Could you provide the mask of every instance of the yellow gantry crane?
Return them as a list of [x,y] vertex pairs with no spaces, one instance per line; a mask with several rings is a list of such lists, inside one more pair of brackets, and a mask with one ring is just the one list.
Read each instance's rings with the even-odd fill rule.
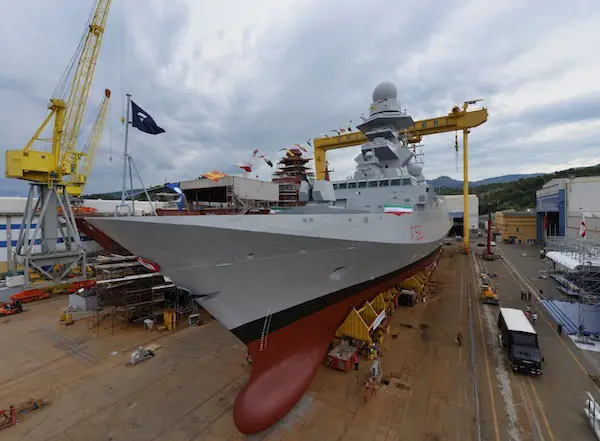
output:
[[[464,209],[463,232],[465,252],[469,252],[469,229],[468,218],[469,214],[468,199],[468,136],[470,129],[478,126],[486,122],[488,117],[488,112],[486,108],[474,110],[468,110],[469,106],[482,100],[471,100],[463,103],[462,107],[456,106],[445,116],[416,121],[406,132],[407,139],[410,144],[415,144],[421,142],[423,136],[456,131],[463,131],[463,165],[464,181],[463,185],[464,203]],[[320,180],[325,179],[326,171],[326,151],[360,145],[369,141],[362,132],[354,132],[331,137],[315,138],[313,142],[316,179]]]
[[[30,189],[15,251],[8,250],[13,256],[15,270],[19,264],[25,267],[25,285],[29,287],[29,271],[36,272],[45,280],[52,283],[62,283],[71,271],[79,267],[81,276],[86,277],[86,258],[77,229],[65,182],[68,175],[75,174],[75,179],[71,186],[72,190],[84,181],[85,164],[82,169],[82,173],[78,175],[78,163],[85,154],[75,149],[97,62],[110,6],[112,0],[95,0],[84,34],[48,106],[50,112],[32,138],[22,150],[7,150],[5,156],[5,177],[30,181]],[[51,151],[39,151],[32,148],[36,141],[51,141]],[[51,139],[42,139],[41,135],[53,119]],[[62,241],[65,245],[65,250],[58,250],[56,245]],[[47,268],[63,268],[56,273]],[[34,246],[39,239],[41,251]],[[70,80],[70,89],[66,86]]]
[[84,148],[80,151],[76,151],[72,153],[73,161],[75,167],[72,173],[67,177],[66,188],[69,195],[77,197],[81,196],[84,187],[91,172],[92,167],[96,151],[99,146],[102,136],[111,94],[110,90],[106,89],[104,98],[100,107],[100,110],[94,122],[87,142]]

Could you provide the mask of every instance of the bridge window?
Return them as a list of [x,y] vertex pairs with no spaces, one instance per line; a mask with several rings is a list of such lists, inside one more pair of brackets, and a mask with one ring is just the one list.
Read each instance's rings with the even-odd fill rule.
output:
[[401,179],[392,179],[391,181],[391,185],[393,186],[397,186],[401,185]]
[[378,185],[378,181],[369,181],[368,185],[370,188],[377,187]]
[[389,180],[384,180],[380,181],[380,187],[387,186],[389,186]]
[[411,181],[410,178],[404,178],[403,181],[403,185],[410,185]]
[[334,190],[338,188],[338,184],[333,184],[333,186]]
[[357,183],[355,182],[352,182],[348,183],[348,188],[353,189],[353,188],[357,188]]
[[358,188],[365,188],[367,187],[367,183],[365,182],[358,182]]

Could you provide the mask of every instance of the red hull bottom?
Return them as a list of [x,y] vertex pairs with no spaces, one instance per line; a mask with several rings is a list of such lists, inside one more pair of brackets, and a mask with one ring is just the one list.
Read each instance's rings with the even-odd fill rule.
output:
[[337,329],[352,309],[361,306],[366,301],[374,298],[377,293],[390,289],[430,265],[440,255],[436,252],[392,279],[373,286],[366,290],[318,311],[274,332],[270,333],[263,342],[256,340],[248,344],[248,349],[252,358],[251,374],[248,382],[236,397],[233,412],[234,421],[239,431],[247,435],[258,433],[274,425],[292,409],[305,393],[315,376]]

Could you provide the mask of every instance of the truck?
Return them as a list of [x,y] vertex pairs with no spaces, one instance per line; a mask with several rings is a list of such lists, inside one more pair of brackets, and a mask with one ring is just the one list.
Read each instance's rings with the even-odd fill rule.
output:
[[499,334],[499,341],[503,348],[507,351],[510,368],[514,371],[538,375],[542,375],[542,364],[544,361],[540,351],[537,333],[523,311],[518,309],[510,308],[499,308],[498,324]]

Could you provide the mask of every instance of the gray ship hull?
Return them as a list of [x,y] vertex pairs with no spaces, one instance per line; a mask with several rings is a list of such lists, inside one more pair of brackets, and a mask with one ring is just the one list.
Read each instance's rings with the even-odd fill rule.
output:
[[90,222],[133,253],[159,264],[163,274],[201,298],[200,302],[213,316],[246,343],[260,337],[261,333],[274,331],[318,310],[334,300],[330,294],[343,292],[354,286],[379,278],[416,263],[437,249],[451,226],[444,209],[431,209],[401,216],[379,213],[343,214],[328,214],[241,216],[204,216],[113,218],[89,218]]

